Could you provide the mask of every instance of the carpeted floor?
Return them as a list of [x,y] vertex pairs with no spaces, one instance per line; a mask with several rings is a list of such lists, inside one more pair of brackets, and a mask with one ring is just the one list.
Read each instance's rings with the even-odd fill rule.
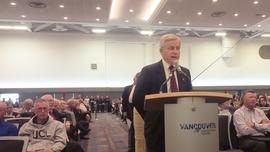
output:
[[110,113],[98,113],[97,115],[97,119],[93,119],[91,123],[90,124],[91,131],[89,135],[89,139],[87,140],[81,140],[80,143],[85,151],[86,152],[127,152],[128,140],[128,128],[127,124],[123,123],[117,116]]

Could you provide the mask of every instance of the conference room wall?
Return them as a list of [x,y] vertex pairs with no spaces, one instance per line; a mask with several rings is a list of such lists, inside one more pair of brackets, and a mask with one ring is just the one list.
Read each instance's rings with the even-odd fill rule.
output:
[[[160,59],[158,41],[159,37],[149,37],[124,34],[120,35],[68,34],[36,33],[0,32],[0,52],[1,58],[0,63],[1,67],[0,84],[1,88],[21,87],[26,88],[58,88],[73,87],[78,88],[83,87],[87,88],[112,87],[122,87],[131,83],[134,75],[137,72],[145,65],[152,63]],[[266,68],[270,65],[269,60],[264,60],[259,57],[258,50],[261,45],[269,44],[269,40],[260,38],[254,39],[243,39],[235,48],[232,57],[228,58],[219,58],[222,53],[221,39],[216,37],[202,38],[188,38],[184,37],[181,54],[181,64],[187,67],[191,70],[192,78],[198,77],[193,82],[194,86],[222,86],[270,84],[268,78],[270,74]],[[91,70],[90,65],[96,62],[98,70]],[[217,62],[213,62],[218,58]]]
[[[153,40],[146,37],[140,36],[135,37],[123,35],[119,36],[105,36],[77,34],[21,33],[8,32],[10,33],[0,33],[0,39],[1,43],[0,50],[1,57],[0,64],[2,65],[0,79],[0,87],[3,88],[21,87],[26,88],[40,88],[91,87],[122,87],[130,83],[131,85],[133,77],[144,65],[152,63]],[[92,63],[97,64],[97,70],[91,70],[90,66]]]

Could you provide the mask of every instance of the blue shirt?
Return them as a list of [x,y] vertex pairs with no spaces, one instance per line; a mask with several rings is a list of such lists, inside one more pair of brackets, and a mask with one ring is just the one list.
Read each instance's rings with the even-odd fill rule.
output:
[[2,121],[0,119],[0,136],[16,136],[18,135],[18,131],[17,127],[13,124],[8,122]]

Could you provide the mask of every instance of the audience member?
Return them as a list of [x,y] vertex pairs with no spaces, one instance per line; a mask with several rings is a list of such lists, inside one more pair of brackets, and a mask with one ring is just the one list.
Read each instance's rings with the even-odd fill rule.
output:
[[270,151],[269,147],[270,145],[269,141],[263,141],[252,138],[254,136],[258,136],[265,137],[266,133],[270,133],[270,122],[263,111],[257,108],[256,107],[256,92],[252,90],[248,90],[244,92],[242,99],[243,103],[242,107],[235,111],[234,116],[233,114],[234,119],[233,119],[239,141],[239,147],[245,151],[256,152],[268,152]]
[[66,131],[63,124],[60,122],[55,120],[51,117],[49,115],[49,103],[41,99],[38,99],[35,104],[34,107],[34,111],[36,115],[28,122],[24,124],[21,128],[19,132],[19,135],[24,136],[29,136],[30,138],[29,144],[27,150],[28,151],[32,152],[33,151],[37,151],[42,150],[45,152],[58,152],[62,151],[65,147],[67,143],[68,138],[67,137]]
[[0,101],[0,136],[16,136],[18,134],[18,130],[16,126],[14,124],[7,122],[4,121],[4,116],[6,113],[7,107],[6,103]]

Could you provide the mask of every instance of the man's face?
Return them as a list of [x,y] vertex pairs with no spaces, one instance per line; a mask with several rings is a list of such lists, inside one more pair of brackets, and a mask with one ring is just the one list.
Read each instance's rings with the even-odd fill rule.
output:
[[38,102],[35,106],[35,113],[37,117],[37,119],[43,120],[48,118],[49,108],[48,104],[45,102]]
[[178,61],[180,57],[180,49],[181,45],[179,41],[180,40],[168,40],[170,41],[165,41],[164,45],[161,49],[160,47],[160,52],[162,57],[168,64],[172,65],[175,60],[177,60]]
[[54,100],[52,96],[50,95],[45,95],[41,97],[41,99],[47,102],[48,102],[50,108],[53,108],[54,106]]
[[256,97],[257,97],[256,93],[246,93],[244,97],[243,98],[244,102],[243,100],[245,106],[250,109],[252,109],[256,107],[256,100],[257,102]]

